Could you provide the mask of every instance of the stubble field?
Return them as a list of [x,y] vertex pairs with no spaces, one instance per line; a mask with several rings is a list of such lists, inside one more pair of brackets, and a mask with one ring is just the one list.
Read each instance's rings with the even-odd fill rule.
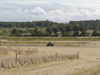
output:
[[[70,43],[70,45],[65,45],[63,46],[57,45],[53,47],[39,46],[0,46],[1,50],[5,50],[6,53],[4,53],[1,51],[2,53],[0,55],[0,59],[2,59],[12,58],[16,59],[16,52],[18,55],[18,57],[22,57],[25,56],[23,57],[33,56],[37,56],[37,55],[41,57],[41,56],[50,55],[56,55],[57,52],[58,55],[62,55],[71,54],[71,55],[76,54],[79,52],[79,59],[67,60],[69,59],[61,60],[56,60],[48,62],[47,60],[47,62],[32,64],[27,65],[23,66],[13,67],[9,68],[5,69],[7,68],[2,68],[1,66],[0,71],[0,75],[99,75],[100,67],[100,41],[57,41],[55,42],[60,42],[62,43],[60,44],[65,43],[63,44]],[[6,61],[10,62],[9,61],[10,59]],[[75,43],[76,42],[78,43]],[[83,43],[84,42],[86,43]]]

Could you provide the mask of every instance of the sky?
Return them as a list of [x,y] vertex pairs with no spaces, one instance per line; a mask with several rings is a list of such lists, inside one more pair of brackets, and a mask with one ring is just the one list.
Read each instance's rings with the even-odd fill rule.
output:
[[55,22],[65,22],[63,23],[71,21],[90,20],[93,20],[100,19],[100,0],[0,0],[0,21],[8,21],[6,22],[10,21],[21,22],[28,21],[32,22],[33,21],[43,21],[47,20]]

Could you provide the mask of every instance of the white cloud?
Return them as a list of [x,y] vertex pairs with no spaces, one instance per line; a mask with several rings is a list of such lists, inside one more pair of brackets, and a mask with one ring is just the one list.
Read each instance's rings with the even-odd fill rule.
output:
[[61,15],[64,13],[62,10],[52,10],[51,12],[52,14]]
[[46,14],[45,10],[40,7],[37,7],[32,10],[31,11],[32,14],[39,15],[46,15]]
[[96,19],[100,19],[100,0],[74,0],[76,1],[70,0],[9,0],[5,1],[5,0],[2,1],[0,0],[0,21],[6,21],[4,20],[13,21],[25,21],[42,20],[48,20],[46,19],[59,22],[67,22],[71,20],[85,20]]

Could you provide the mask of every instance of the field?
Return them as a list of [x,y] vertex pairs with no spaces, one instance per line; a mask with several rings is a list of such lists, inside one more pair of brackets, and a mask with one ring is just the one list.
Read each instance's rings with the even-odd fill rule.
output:
[[[28,39],[25,38],[22,40],[14,38],[12,39],[1,38],[0,41],[1,46],[0,47],[0,75],[99,75],[100,73],[100,44],[99,37],[92,37],[89,39],[90,37],[76,37],[72,39],[73,38],[67,38],[69,37],[63,38],[53,38],[50,40],[50,37],[49,37],[45,39],[43,38],[39,38],[34,40],[32,37],[32,39],[28,38]],[[52,41],[53,42],[55,46],[53,47],[49,47],[45,46],[49,41]],[[16,53],[17,55],[17,66],[16,63]],[[34,62],[32,62],[32,57],[34,57]],[[79,54],[79,58],[78,56]],[[14,40],[15,39],[17,40]]]

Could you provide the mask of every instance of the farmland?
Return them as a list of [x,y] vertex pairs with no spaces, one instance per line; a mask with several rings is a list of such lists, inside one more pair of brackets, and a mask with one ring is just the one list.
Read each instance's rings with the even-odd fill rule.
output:
[[[34,37],[26,38],[28,37],[23,38],[15,37],[7,37],[9,38],[4,37],[0,37],[1,38],[0,41],[1,46],[0,47],[0,64],[3,63],[2,64],[0,67],[0,75],[37,75],[98,75],[100,71],[100,44],[99,37],[62,37],[60,38],[59,36],[58,38],[56,37],[50,38],[52,37],[44,37],[46,38],[40,37]],[[50,40],[54,45],[54,47],[49,47],[45,46]],[[79,51],[79,57],[78,59],[73,55],[77,55],[78,53]],[[16,53],[18,58],[17,62],[17,66],[16,63]],[[34,62],[32,61],[34,56]],[[56,53],[57,55],[57,60],[56,57]],[[67,57],[65,56],[66,54],[67,56]],[[67,58],[70,57],[69,59]],[[5,64],[6,62],[6,66]],[[90,38],[92,39],[89,39]],[[50,58],[51,57],[53,58]],[[36,59],[38,60],[35,60]],[[32,62],[29,62],[30,61]]]

